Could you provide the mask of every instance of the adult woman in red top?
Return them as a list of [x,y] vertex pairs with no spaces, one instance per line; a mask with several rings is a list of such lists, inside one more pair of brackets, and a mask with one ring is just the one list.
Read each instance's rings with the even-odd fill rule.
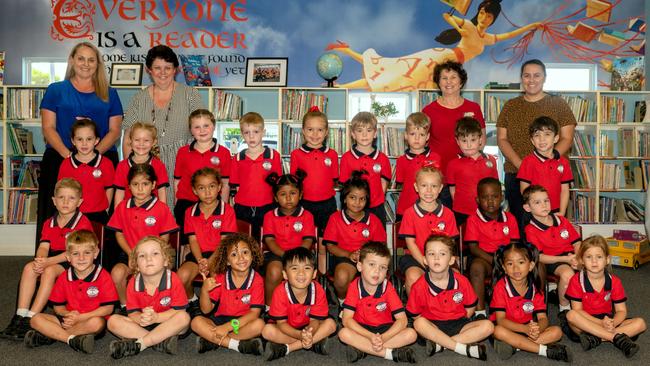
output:
[[[423,108],[422,112],[428,116],[431,122],[429,144],[431,149],[439,154],[441,158],[440,170],[444,173],[448,162],[462,152],[455,141],[455,129],[457,121],[463,117],[471,117],[476,119],[481,125],[483,131],[482,136],[481,146],[485,146],[485,124],[483,115],[479,104],[466,99],[460,94],[467,81],[467,74],[460,63],[452,61],[448,61],[437,65],[434,69],[433,79],[440,89],[439,98]],[[451,207],[452,199],[447,186],[445,186],[439,197],[445,207]]]

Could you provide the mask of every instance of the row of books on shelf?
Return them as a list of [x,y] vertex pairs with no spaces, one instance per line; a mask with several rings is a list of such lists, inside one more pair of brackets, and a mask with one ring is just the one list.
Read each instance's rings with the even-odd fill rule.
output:
[[221,90],[216,90],[214,98],[214,111],[215,119],[221,121],[227,120],[230,121],[236,121],[240,119],[242,115],[242,98],[238,95]]
[[8,199],[7,222],[11,224],[19,224],[32,223],[36,222],[37,216],[37,199],[38,195],[36,191],[10,191]]
[[282,93],[282,104],[283,102],[282,117],[283,120],[290,120],[297,121],[302,120],[303,116],[308,112],[311,107],[317,106],[321,112],[327,114],[328,98],[324,95],[312,93],[301,90],[284,90]]
[[32,131],[15,124],[7,124],[7,131],[9,139],[10,144],[14,155],[36,154],[36,151],[34,145],[33,135]]
[[594,100],[587,99],[580,96],[561,95],[561,98],[564,99],[572,111],[577,122],[591,122],[596,121],[596,104]]
[[26,188],[38,188],[39,184],[39,181],[41,165],[40,161],[27,160],[21,159],[11,159],[11,165],[13,182],[13,187]]
[[377,148],[390,157],[398,157],[405,153],[404,152],[406,147],[404,134],[405,132],[405,127],[394,127],[383,125],[379,125],[377,133]]
[[[602,96],[601,105],[601,118],[604,123],[615,123],[630,122],[630,120],[626,118],[626,103],[623,98],[606,96]],[[646,102],[642,100],[638,101],[635,101],[634,110],[632,118],[632,122],[643,122],[646,114]]]
[[578,156],[594,156],[595,146],[595,135],[593,134],[584,133],[581,131],[575,131],[573,145],[573,153]]
[[[645,207],[634,200],[628,199],[621,199],[605,196],[599,197],[599,223],[616,223],[623,222],[638,223],[645,221]],[[596,222],[595,209],[596,198],[592,196],[581,194],[577,194],[572,198],[567,217],[571,220],[578,223],[592,222]]]
[[36,119],[40,118],[40,104],[45,92],[45,89],[9,89],[7,97],[7,119]]
[[600,155],[608,157],[647,157],[650,150],[650,131],[638,130],[634,128],[620,128],[616,130],[605,130],[600,132]]
[[[610,190],[621,189],[627,189],[642,190],[647,189],[649,182],[650,161],[646,160],[641,161],[637,160],[627,160],[618,162],[600,162],[600,189]],[[571,162],[574,179],[575,187],[582,189],[591,189],[595,188],[595,175],[594,166],[587,161],[583,160],[572,160]]]

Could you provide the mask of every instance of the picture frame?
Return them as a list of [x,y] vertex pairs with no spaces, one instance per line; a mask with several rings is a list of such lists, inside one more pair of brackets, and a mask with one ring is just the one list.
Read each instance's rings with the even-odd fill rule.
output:
[[110,86],[138,86],[142,85],[143,69],[143,63],[111,63],[110,82]]
[[248,57],[246,63],[246,68],[245,87],[286,87],[287,85],[288,58],[277,57],[257,58]]

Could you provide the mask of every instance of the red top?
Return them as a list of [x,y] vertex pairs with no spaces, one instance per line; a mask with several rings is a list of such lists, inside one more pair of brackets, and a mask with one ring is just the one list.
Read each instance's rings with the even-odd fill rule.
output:
[[199,203],[197,203],[187,209],[185,213],[184,227],[184,231],[187,236],[195,235],[202,253],[215,251],[219,247],[222,235],[229,234],[237,232],[237,224],[234,210],[231,206],[220,200],[212,214],[206,219],[199,207]]
[[[124,199],[128,199],[133,196],[129,189],[128,180],[128,173],[131,167],[136,164],[132,159],[133,153],[129,157],[119,162],[115,171],[114,184],[115,189],[121,190],[125,191]],[[158,158],[151,155],[150,156],[146,163],[152,166],[156,175],[157,180],[156,183],[157,185],[151,193],[157,196],[158,192],[158,189],[169,186],[167,170],[163,162]]]
[[570,164],[566,157],[562,156],[555,150],[553,158],[547,158],[534,151],[524,158],[517,174],[517,178],[532,185],[541,185],[547,190],[551,204],[551,209],[557,212],[560,208],[560,202],[561,188],[563,184],[571,185],[573,178]]
[[533,320],[535,315],[541,313],[546,313],[547,308],[545,302],[543,293],[536,290],[531,277],[528,281],[529,285],[526,294],[520,295],[512,284],[509,278],[506,276],[498,281],[494,288],[494,290],[490,304],[490,320],[496,321],[496,312],[505,312],[506,319],[513,321],[520,324],[526,324]]
[[382,186],[382,178],[389,182],[392,178],[390,162],[387,156],[378,150],[366,155],[356,149],[356,145],[353,145],[352,149],[341,156],[340,169],[340,181],[345,182],[350,179],[352,171],[366,170],[367,174],[364,174],[364,178],[367,179],[370,187],[370,207],[376,207],[384,203],[385,199],[385,195]]
[[326,146],[316,149],[311,148],[304,144],[299,148],[291,151],[290,166],[290,171],[292,175],[299,169],[303,170],[307,174],[303,183],[303,199],[310,201],[323,201],[335,196],[334,188],[339,176],[339,172],[338,155],[336,151]]
[[345,300],[343,304],[343,308],[354,311],[353,319],[360,324],[375,327],[383,325],[391,325],[395,320],[394,316],[405,311],[402,303],[393,285],[386,279],[376,287],[375,294],[371,295],[364,287],[361,278],[357,277],[350,283]]
[[625,292],[620,279],[616,276],[607,272],[605,274],[605,283],[603,287],[599,292],[595,290],[589,280],[587,273],[584,271],[580,271],[573,276],[569,282],[565,297],[571,301],[582,302],[582,306],[584,311],[593,316],[599,316],[607,315],[611,317],[615,313],[614,308],[614,304],[625,302],[627,300]]
[[209,294],[210,298],[215,305],[214,316],[224,316],[239,317],[244,315],[249,312],[251,308],[257,308],[264,309],[264,279],[255,271],[251,269],[247,278],[243,283],[241,287],[237,288],[231,276],[230,270],[216,276],[216,283],[220,285],[212,290]]
[[316,281],[312,281],[307,290],[307,294],[304,303],[300,303],[294,294],[291,287],[286,280],[275,288],[270,307],[269,315],[271,319],[277,320],[286,320],[290,326],[296,329],[301,329],[309,324],[310,319],[325,320],[328,316],[329,309],[324,289]]
[[102,306],[109,305],[113,305],[118,303],[118,295],[115,286],[109,273],[104,270],[101,265],[96,265],[94,269],[89,275],[82,279],[78,278],[72,267],[60,274],[53,287],[48,300],[54,305],[65,305],[67,311],[77,311],[80,313],[85,313],[93,311]]
[[314,218],[310,212],[299,206],[291,215],[286,216],[277,208],[265,214],[262,231],[262,238],[271,237],[275,239],[279,247],[284,251],[298,247],[302,245],[302,241],[309,238],[316,240],[316,231],[314,223]]
[[97,153],[95,158],[90,161],[86,164],[79,161],[73,155],[63,160],[58,173],[58,180],[65,178],[74,178],[82,185],[82,196],[83,200],[79,210],[83,213],[88,213],[105,211],[109,205],[105,190],[113,187],[114,173],[114,168],[112,162],[108,159]]
[[456,158],[449,161],[447,167],[445,178],[448,185],[455,187],[455,192],[453,202],[453,210],[462,214],[471,215],[477,208],[477,187],[480,180],[487,177],[498,178],[496,157],[482,153],[477,159],[475,159],[459,154]]
[[[426,240],[432,233],[439,233],[447,235],[451,237],[457,237],[459,234],[453,212],[439,202],[437,207],[433,212],[429,212],[420,207],[417,202],[413,206],[409,207],[404,213],[398,234],[400,238],[406,238],[408,237],[415,238],[416,244],[423,255]],[[407,249],[405,253],[411,253]]]
[[265,180],[270,173],[274,172],[281,176],[282,172],[282,165],[279,153],[272,149],[265,147],[263,152],[254,160],[246,155],[247,148],[234,156],[230,179],[230,185],[238,188],[235,198],[235,202],[241,205],[252,207],[258,207],[273,203],[274,199],[271,186]]
[[563,255],[569,253],[574,253],[574,249],[573,244],[581,240],[580,236],[569,221],[569,220],[562,216],[552,214],[553,223],[551,227],[540,222],[533,217],[530,222],[525,228],[525,234],[527,241],[535,245],[542,254],[553,256]]
[[361,248],[361,246],[369,241],[386,242],[387,240],[386,232],[380,220],[374,214],[367,212],[361,220],[357,221],[347,215],[344,210],[340,210],[330,216],[323,237],[323,245],[337,245],[342,249],[353,252]]
[[440,154],[441,158],[441,168],[443,172],[446,171],[447,163],[462,152],[455,141],[455,128],[458,120],[463,117],[471,117],[477,120],[481,126],[481,128],[485,128],[485,122],[479,104],[464,98],[463,104],[454,109],[450,109],[439,104],[438,101],[434,101],[423,108],[422,112],[428,116],[431,122],[429,144],[430,148]]
[[455,320],[467,317],[466,309],[475,307],[478,301],[475,293],[468,279],[462,275],[449,269],[449,281],[446,288],[439,288],[430,280],[428,272],[422,276],[413,284],[407,304],[406,309],[407,313],[412,317],[421,316],[431,321],[446,320]]
[[123,233],[128,244],[131,249],[135,247],[139,240],[149,235],[160,236],[174,232],[180,229],[166,204],[162,202],[156,197],[152,197],[151,199],[140,206],[135,205],[135,199],[124,200],[119,203],[105,228]]
[[202,153],[195,149],[196,139],[191,144],[181,147],[178,151],[176,158],[174,173],[174,178],[179,180],[176,198],[198,202],[198,197],[193,193],[191,185],[191,176],[198,170],[202,168],[209,167],[213,168],[219,172],[222,178],[228,179],[231,173],[231,163],[232,159],[228,149],[218,144],[216,139],[212,139],[214,144],[212,148]]
[[154,312],[159,313],[172,309],[181,310],[187,308],[188,302],[184,287],[177,274],[166,268],[163,272],[160,282],[153,295],[149,295],[146,290],[144,280],[140,273],[130,278],[127,287],[127,295],[126,308],[129,313],[136,312],[140,312],[147,307],[153,307]]
[[465,244],[477,244],[484,251],[491,254],[497,251],[500,246],[507,245],[512,241],[519,240],[520,236],[518,225],[516,219],[511,213],[504,211],[500,211],[496,220],[490,218],[477,208],[473,214],[469,216],[466,222],[463,240]]
[[408,148],[404,154],[397,159],[395,171],[396,183],[402,184],[402,190],[398,199],[396,213],[401,216],[406,209],[414,204],[418,200],[418,195],[415,189],[416,174],[419,169],[425,166],[433,166],[440,169],[441,159],[439,154],[426,147],[425,151],[420,154],[411,153]]
[[40,242],[49,243],[49,250],[52,251],[61,252],[66,250],[66,240],[68,235],[72,232],[79,230],[86,230],[93,231],[92,225],[89,219],[77,210],[70,220],[61,227],[57,221],[58,214],[56,214],[44,222],[41,234]]

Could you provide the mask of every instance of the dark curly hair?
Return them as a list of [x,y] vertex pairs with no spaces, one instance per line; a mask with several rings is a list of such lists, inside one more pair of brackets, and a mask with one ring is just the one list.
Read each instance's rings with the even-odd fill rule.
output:
[[438,85],[440,80],[440,76],[443,71],[453,71],[458,74],[461,81],[461,90],[465,85],[468,78],[467,73],[464,69],[461,63],[453,61],[448,61],[436,65],[434,69],[433,77],[433,81]]
[[145,65],[150,70],[155,59],[161,59],[169,63],[172,63],[175,69],[179,66],[179,61],[177,56],[173,50],[169,47],[165,45],[158,45],[151,48],[147,53],[145,60]]
[[241,233],[236,233],[227,236],[222,240],[220,246],[218,247],[216,255],[211,257],[209,264],[209,268],[211,273],[221,274],[226,272],[228,265],[228,257],[230,250],[241,242],[247,244],[251,251],[251,255],[252,259],[251,268],[256,269],[263,263],[263,258],[260,245],[254,238],[249,235]]
[[270,173],[265,179],[266,183],[272,186],[272,192],[275,197],[281,186],[289,185],[294,186],[301,194],[303,191],[303,182],[307,174],[304,170],[297,169],[295,174],[289,174],[279,175],[274,172]]

